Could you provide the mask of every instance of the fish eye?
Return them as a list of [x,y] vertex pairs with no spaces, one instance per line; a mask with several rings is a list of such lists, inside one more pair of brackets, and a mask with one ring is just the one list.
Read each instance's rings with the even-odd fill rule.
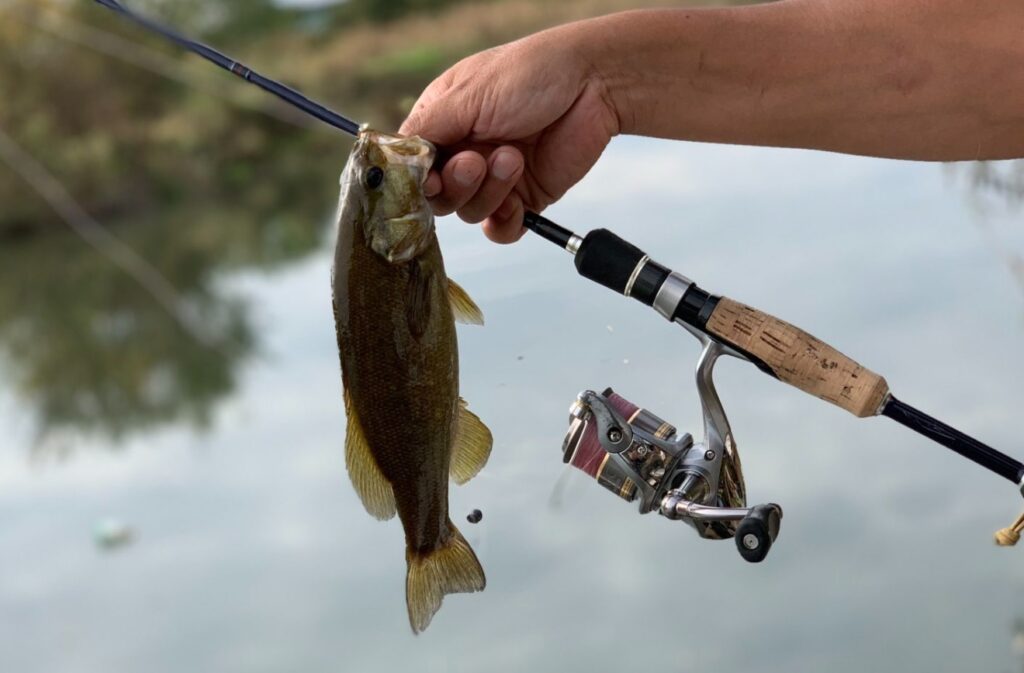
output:
[[385,176],[384,170],[376,165],[367,170],[365,177],[365,183],[367,188],[373,190],[381,186]]

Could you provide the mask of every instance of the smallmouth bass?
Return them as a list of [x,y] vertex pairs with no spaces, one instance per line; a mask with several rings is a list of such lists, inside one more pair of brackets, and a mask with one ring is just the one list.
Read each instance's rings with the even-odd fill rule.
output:
[[333,299],[348,424],[345,447],[346,465],[353,485],[369,514],[384,521],[398,514],[405,532],[407,565],[406,596],[410,623],[415,634],[425,630],[447,594],[482,591],[486,576],[475,554],[448,516],[448,477],[461,485],[477,474],[489,458],[492,434],[459,397],[456,321],[482,325],[482,313],[460,287],[447,278],[434,227],[434,215],[421,189],[435,158],[434,146],[422,139],[396,136],[362,129],[343,173],[332,283]]

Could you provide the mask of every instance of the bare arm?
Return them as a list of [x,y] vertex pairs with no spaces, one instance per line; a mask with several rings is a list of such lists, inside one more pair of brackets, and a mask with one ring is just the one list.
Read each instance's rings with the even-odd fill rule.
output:
[[919,160],[1001,159],[1024,156],[1024,3],[1017,0],[791,0],[768,5],[720,10],[641,11],[602,18],[581,29],[593,34],[582,38],[584,45],[613,41],[616,58],[594,55],[592,62],[610,88],[623,133],[728,143],[787,146]]
[[623,133],[712,142],[795,147],[918,160],[994,159],[1024,157],[1024,3],[1020,0],[787,0],[771,4],[721,9],[638,10],[565,25],[468,58],[445,73],[425,91],[402,131],[420,134],[454,151],[451,160],[427,185],[439,212],[456,211],[469,222],[485,221],[484,231],[492,239],[507,243],[520,237],[523,207],[540,210],[559,198],[591,168],[612,136]]

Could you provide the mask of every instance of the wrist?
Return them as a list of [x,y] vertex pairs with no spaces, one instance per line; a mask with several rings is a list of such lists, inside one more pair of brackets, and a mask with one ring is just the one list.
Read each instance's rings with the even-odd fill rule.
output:
[[754,70],[761,65],[744,56],[743,46],[748,43],[740,16],[750,16],[750,10],[729,8],[692,9],[673,8],[625,11],[588,21],[581,37],[584,44],[580,48],[586,54],[597,79],[608,93],[608,99],[618,119],[620,133],[670,138],[719,139],[721,125],[737,126],[751,108],[751,92],[756,92]]
[[696,12],[675,9],[671,10],[628,10],[580,22],[573,36],[573,42],[585,65],[588,79],[602,90],[611,112],[618,121],[618,129],[621,134],[659,135],[657,111],[665,109],[665,100],[678,85],[680,60],[689,57],[685,44],[686,36],[679,31]]
[[615,29],[607,23],[618,14],[568,23],[545,31],[535,36],[543,39],[546,44],[538,45],[545,52],[548,61],[569,72],[569,81],[575,82],[578,87],[577,95],[589,92],[598,96],[604,105],[606,112],[603,116],[611,127],[611,136],[631,132],[626,130],[624,124],[632,121],[631,88],[637,81],[635,75],[631,77],[613,53],[618,48],[610,41],[609,32]]
[[629,30],[629,16],[638,12],[627,11],[578,22],[565,27],[571,31],[566,42],[577,60],[581,69],[581,87],[591,87],[597,91],[606,105],[609,117],[615,120],[615,135],[637,133],[636,100],[639,96],[642,86],[640,73],[634,71],[629,58],[624,58],[627,43],[624,33]]

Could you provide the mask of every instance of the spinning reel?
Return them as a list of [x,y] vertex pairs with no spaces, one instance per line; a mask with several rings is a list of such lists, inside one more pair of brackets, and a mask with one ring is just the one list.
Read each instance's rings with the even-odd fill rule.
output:
[[778,535],[782,516],[782,507],[773,503],[747,507],[744,479],[740,460],[730,427],[713,383],[712,368],[721,354],[743,357],[718,341],[704,337],[696,374],[704,418],[704,439],[697,444],[689,433],[679,434],[676,428],[649,411],[638,407],[608,388],[601,395],[589,390],[581,393],[570,409],[570,425],[563,444],[563,461],[585,472],[603,486],[628,502],[638,501],[641,515],[654,511],[670,519],[682,520],[694,528],[701,537],[709,539],[734,538],[740,555],[749,562],[760,562],[766,557]]

